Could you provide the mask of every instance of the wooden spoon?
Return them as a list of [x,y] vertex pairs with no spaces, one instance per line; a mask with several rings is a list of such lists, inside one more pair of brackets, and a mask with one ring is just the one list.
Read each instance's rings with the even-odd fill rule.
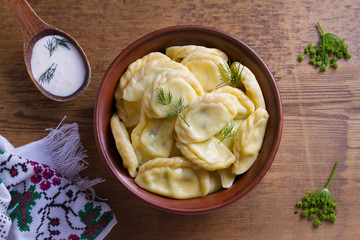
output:
[[[34,11],[31,7],[26,0],[3,0],[15,17],[22,31],[24,40],[24,58],[26,67],[29,74],[33,82],[38,89],[42,93],[49,98],[53,100],[62,102],[72,100],[80,96],[85,91],[88,86],[90,82],[91,76],[91,70],[89,62],[83,50],[76,40],[71,36],[65,32],[50,25],[44,22]],[[40,39],[49,35],[59,35],[65,38],[71,42],[73,46],[77,49],[83,59],[86,70],[85,78],[83,84],[77,91],[72,94],[68,96],[57,96],[49,92],[42,87],[38,82],[33,75],[31,68],[31,61],[32,51],[35,43]]]

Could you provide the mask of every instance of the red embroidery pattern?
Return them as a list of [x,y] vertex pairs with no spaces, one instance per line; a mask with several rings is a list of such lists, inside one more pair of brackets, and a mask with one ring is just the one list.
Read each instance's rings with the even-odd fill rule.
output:
[[59,186],[61,183],[61,174],[57,171],[52,169],[48,166],[44,164],[40,164],[36,162],[30,161],[30,163],[33,167],[33,170],[35,174],[31,177],[31,182],[35,184],[39,184],[41,190],[46,191],[52,187],[50,186]]

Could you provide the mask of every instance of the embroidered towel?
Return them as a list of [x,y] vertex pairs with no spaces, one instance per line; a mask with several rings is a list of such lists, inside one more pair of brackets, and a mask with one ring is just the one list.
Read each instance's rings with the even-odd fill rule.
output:
[[94,239],[98,240],[103,239],[117,222],[115,217],[107,203],[95,201],[95,194],[92,186],[102,181],[101,179],[90,180],[79,176],[79,172],[85,168],[87,164],[83,159],[86,155],[80,140],[77,123],[63,125],[51,130],[48,136],[40,140],[15,149],[5,138],[0,135],[0,239],[15,240],[19,239],[60,240]]

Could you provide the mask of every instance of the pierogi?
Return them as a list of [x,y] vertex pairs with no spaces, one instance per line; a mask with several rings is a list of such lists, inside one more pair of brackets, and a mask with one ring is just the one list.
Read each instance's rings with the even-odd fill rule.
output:
[[[261,90],[254,74],[245,66],[238,62],[228,63],[228,56],[219,49],[193,45],[167,47],[164,54],[160,52],[152,52],[130,64],[120,79],[114,94],[116,110],[111,119],[110,125],[117,149],[122,159],[122,163],[138,186],[150,192],[170,198],[183,199],[202,197],[225,188],[231,187],[238,175],[244,174],[255,162],[261,149],[269,117]],[[235,87],[227,84],[222,75],[224,63],[230,71],[234,69],[241,70],[238,76],[240,85]]]

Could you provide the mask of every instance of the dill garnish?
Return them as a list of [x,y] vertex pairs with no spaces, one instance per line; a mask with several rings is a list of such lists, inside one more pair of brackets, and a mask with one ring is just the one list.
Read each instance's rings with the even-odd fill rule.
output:
[[66,39],[61,39],[54,36],[50,39],[47,40],[46,45],[43,46],[47,49],[48,49],[50,56],[50,58],[53,54],[55,50],[58,46],[61,46],[70,50],[69,46],[66,44],[71,43]]
[[54,74],[57,67],[57,64],[53,63],[39,78],[38,82],[42,85],[45,81],[48,83],[49,83],[51,79],[52,79]]
[[[345,42],[345,38],[340,39],[337,35],[330,33],[325,33],[322,28],[318,21],[317,25],[320,31],[321,36],[318,42],[315,46],[310,42],[308,46],[304,50],[305,55],[310,55],[310,62],[316,66],[320,67],[320,71],[326,71],[328,63],[330,63],[330,66],[336,69],[338,66],[337,60],[343,57],[348,60],[352,56],[348,50],[348,46]],[[304,58],[301,54],[302,57],[299,56],[300,63]],[[329,56],[332,56],[331,60],[330,60]]]
[[216,137],[220,140],[219,144],[220,143],[226,139],[233,137],[234,137],[236,132],[234,128],[235,127],[234,122],[235,121],[231,121],[231,122],[226,124],[215,136]]
[[313,220],[314,225],[317,227],[321,225],[323,220],[327,220],[334,223],[336,220],[336,213],[338,205],[334,196],[330,193],[329,189],[328,189],[339,162],[335,162],[332,172],[325,188],[305,194],[303,200],[296,203],[298,207],[303,209],[301,213],[303,217],[308,217],[309,220]]
[[178,116],[185,122],[188,127],[190,127],[190,126],[185,119],[181,116],[181,112],[185,110],[186,109],[188,105],[184,105],[184,101],[183,97],[180,97],[177,103],[173,106],[171,105],[172,99],[172,94],[169,90],[167,95],[165,95],[164,90],[161,88],[159,88],[157,92],[157,96],[158,102],[162,105],[167,106],[172,110],[167,112],[166,117],[169,117]]
[[229,60],[230,61],[223,63],[225,64],[220,64],[220,78],[223,82],[222,83],[218,85],[220,87],[224,85],[230,85],[228,86],[244,89],[244,87],[242,81],[245,77],[243,73],[244,67],[245,66],[240,67],[240,64],[237,64],[233,63]]

